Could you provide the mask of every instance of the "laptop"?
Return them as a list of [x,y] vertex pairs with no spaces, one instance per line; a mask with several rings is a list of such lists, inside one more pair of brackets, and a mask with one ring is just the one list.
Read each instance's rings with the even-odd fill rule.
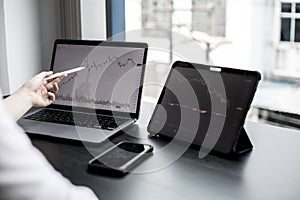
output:
[[32,113],[25,115],[18,123],[28,133],[82,141],[87,142],[98,143],[103,141],[111,136],[136,122],[139,118],[142,90],[148,46],[144,43],[115,42],[107,41],[67,40],[55,40],[51,65],[51,69],[54,73],[68,70],[79,67],[85,67],[83,70],[70,74],[59,83],[59,90],[56,96],[55,102],[46,108],[39,109]]

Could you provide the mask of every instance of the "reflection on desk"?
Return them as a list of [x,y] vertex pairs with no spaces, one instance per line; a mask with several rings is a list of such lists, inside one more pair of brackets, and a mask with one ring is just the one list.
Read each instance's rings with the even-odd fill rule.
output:
[[[196,149],[190,149],[183,154],[179,159],[165,167],[151,172],[138,174],[130,174],[121,178],[114,178],[106,177],[90,174],[86,171],[88,161],[93,158],[83,145],[62,141],[39,139],[41,138],[32,138],[33,144],[40,149],[54,166],[58,170],[75,184],[86,185],[92,188],[99,197],[104,200],[113,199],[131,200],[150,199],[161,199],[165,200],[188,199],[196,200],[203,199],[241,199],[245,200],[260,199],[296,199],[300,199],[300,175],[299,171],[300,167],[300,135],[298,131],[281,128],[262,124],[247,122],[246,129],[254,145],[253,151],[235,160],[228,160],[212,155],[200,160]],[[114,142],[129,140],[151,143],[155,148],[154,156],[150,160],[159,155],[159,151],[166,143],[162,141],[147,138],[146,126],[147,119],[151,117],[144,114],[138,123],[116,137],[111,140]],[[142,104],[145,113],[152,109],[149,105]],[[146,161],[140,166],[147,165]],[[104,148],[105,144],[99,148]],[[161,157],[162,160],[167,158]]]

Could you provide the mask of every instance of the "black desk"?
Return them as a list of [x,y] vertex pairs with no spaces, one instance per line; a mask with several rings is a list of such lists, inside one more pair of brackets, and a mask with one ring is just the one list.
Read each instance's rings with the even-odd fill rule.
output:
[[[300,132],[293,130],[286,129],[248,122],[246,125],[246,129],[254,145],[254,150],[250,153],[235,160],[228,160],[211,155],[201,160],[197,158],[197,149],[190,149],[179,159],[175,162],[164,168],[150,173],[138,174],[130,174],[122,178],[113,178],[94,175],[86,172],[87,163],[92,157],[83,145],[76,145],[64,142],[32,138],[33,143],[42,151],[57,170],[70,179],[74,183],[91,187],[100,198],[106,200],[114,200],[118,199],[127,200],[155,199],[172,200],[193,199],[197,200],[204,199],[220,199],[224,200],[231,199],[241,199],[245,200],[252,199],[258,200],[275,199],[300,199]],[[147,134],[145,130],[147,120],[150,116],[150,106],[144,104],[142,113],[144,113],[138,124],[129,129],[131,134],[122,134],[112,140],[116,142],[125,139],[136,140],[152,143],[157,151],[161,147],[162,143],[153,139],[149,140],[146,136]],[[135,139],[137,135],[141,139]]]

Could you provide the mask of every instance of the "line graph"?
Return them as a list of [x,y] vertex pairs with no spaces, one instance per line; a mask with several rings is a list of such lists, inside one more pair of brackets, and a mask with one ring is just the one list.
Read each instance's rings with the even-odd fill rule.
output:
[[89,72],[90,71],[94,69],[97,70],[101,69],[105,67],[111,63],[117,61],[117,63],[118,67],[122,68],[130,66],[131,67],[135,66],[139,66],[143,65],[138,63],[133,59],[135,58],[128,58],[124,61],[121,60],[121,58],[114,55],[112,56],[108,56],[103,62],[99,63],[97,63],[97,61],[89,59],[90,58],[85,59],[81,66],[86,68]]
[[111,63],[115,61],[118,58],[115,55],[111,56],[109,55],[105,60],[99,63],[96,63],[98,62],[94,60],[90,60],[89,57],[86,58],[82,64],[82,67],[85,67],[89,72],[94,69],[97,70],[98,70],[105,67],[106,66]]
[[[165,106],[171,113],[173,109],[174,110],[184,110],[188,112],[196,112],[202,114],[200,115],[209,116],[225,117],[230,113],[235,113],[237,116],[244,112],[247,108],[247,104],[243,100],[244,96],[247,97],[246,93],[249,93],[248,84],[244,84],[243,89],[240,89],[241,92],[235,95],[233,91],[237,90],[232,86],[227,88],[227,90],[223,89],[217,85],[214,81],[216,77],[212,75],[207,75],[206,79],[204,80],[201,74],[194,70],[180,70],[176,71],[171,71],[170,77],[167,84],[166,88],[177,88],[178,92],[175,94],[168,90],[165,90],[165,92],[161,102],[162,106]],[[198,105],[180,104],[177,102],[175,102],[174,96],[179,95],[178,98],[187,93],[184,92],[184,91],[187,85],[192,88],[197,97]],[[240,87],[240,85],[234,85],[232,81],[231,77],[228,78],[223,80],[226,88],[227,84],[233,84],[235,88],[236,87]],[[212,107],[214,102],[216,106]],[[184,98],[189,98],[185,96]]]
[[71,81],[75,80],[75,78],[77,78],[79,76],[78,73],[74,73],[74,74],[68,76],[63,80],[59,83],[59,86],[60,88],[64,86],[64,85],[68,85]]
[[[75,97],[76,101],[76,103],[91,104],[95,104],[107,107],[108,108],[129,108],[131,104],[124,102],[111,101],[110,99],[102,99],[96,100],[98,99],[92,99],[88,98],[85,96],[79,96],[79,95]],[[65,95],[67,96],[57,96],[57,99],[63,101],[71,101],[75,98],[69,95]]]
[[[60,71],[67,70],[71,68],[80,67],[85,67],[85,69],[79,72],[72,74],[64,79],[59,85],[60,90],[57,95],[57,99],[56,103],[88,107],[92,105],[99,109],[110,109],[118,111],[135,112],[139,95],[138,94],[139,90],[135,89],[140,87],[142,69],[144,57],[144,48],[121,47],[91,47],[89,50],[87,47],[83,47],[82,52],[78,46],[69,45],[69,46],[57,49],[57,58],[54,64],[54,71]],[[117,92],[114,91],[118,88]]]
[[200,107],[200,109],[193,107],[191,107],[187,105],[181,105],[177,103],[163,102],[161,103],[164,105],[170,106],[172,107],[176,107],[182,109],[186,109],[193,112],[199,112],[201,114],[213,114],[217,116],[219,116],[226,117],[226,113],[211,112],[206,109],[201,109]]
[[197,86],[199,86],[199,84],[204,88],[203,86],[207,87],[207,92],[212,96],[214,95],[216,97],[223,103],[227,103],[228,99],[227,100],[226,94],[223,94],[216,89],[212,84],[208,83],[207,83],[201,78],[200,77],[191,79],[186,79],[188,78],[183,79],[175,78],[174,76],[175,81],[176,81],[180,84],[184,84],[182,83],[187,82],[193,85],[193,83]]
[[130,64],[136,66],[137,65],[135,61],[134,62],[133,58],[129,58],[123,63],[118,59],[117,58],[117,63],[120,68],[126,67],[126,66]]

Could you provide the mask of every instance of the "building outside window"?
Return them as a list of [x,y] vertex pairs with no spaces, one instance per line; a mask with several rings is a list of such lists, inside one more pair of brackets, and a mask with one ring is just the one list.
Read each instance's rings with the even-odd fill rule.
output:
[[203,0],[199,1],[197,0],[193,0],[192,3],[192,29],[195,30],[202,31],[212,36],[218,36],[225,37],[226,31],[226,0]]
[[300,42],[300,2],[294,1],[290,1],[288,2],[285,1],[281,2],[281,28],[280,41],[285,42]]
[[[300,0],[184,0],[125,0],[126,41],[135,41],[140,37],[140,41],[147,42],[150,47],[146,72],[146,82],[151,83],[146,88],[145,95],[157,98],[159,94],[162,86],[173,62],[182,58],[176,56],[170,57],[169,52],[175,52],[179,49],[183,49],[189,42],[200,45],[200,49],[196,51],[189,48],[185,49],[191,55],[188,61],[193,62],[235,68],[255,70],[261,72],[263,79],[258,89],[257,94],[252,105],[256,108],[270,112],[276,112],[300,115],[300,110],[294,109],[300,106],[299,102],[300,86],[299,82],[300,76]],[[177,41],[167,32],[155,30],[155,28],[167,30],[184,35],[186,39],[182,41]],[[143,30],[138,38],[130,33],[135,30]],[[158,42],[166,51],[151,48]]]

